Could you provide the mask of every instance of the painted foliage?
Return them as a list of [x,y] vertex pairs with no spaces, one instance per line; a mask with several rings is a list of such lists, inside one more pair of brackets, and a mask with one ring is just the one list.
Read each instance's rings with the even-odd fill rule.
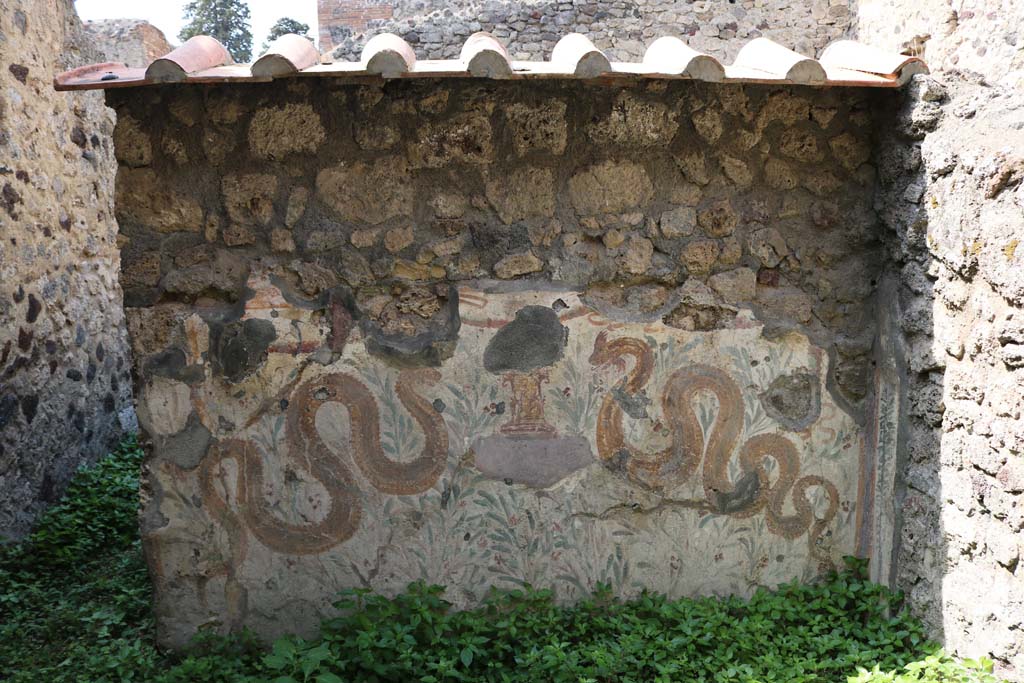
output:
[[371,354],[356,328],[331,362],[318,362],[310,352],[319,329],[303,310],[272,317],[269,312],[289,309],[266,281],[247,307],[246,319],[271,321],[278,337],[260,371],[244,381],[246,395],[211,378],[192,387],[189,404],[215,440],[205,457],[191,470],[158,458],[151,464],[160,487],[159,512],[168,522],[146,538],[165,596],[176,596],[175,618],[191,627],[210,619],[272,631],[283,610],[298,623],[314,624],[341,587],[363,586],[390,593],[417,579],[449,586],[449,598],[464,606],[480,599],[490,587],[549,586],[568,601],[606,582],[624,596],[646,587],[673,595],[747,593],[757,586],[813,576],[856,548],[862,432],[825,389],[827,356],[800,334],[767,340],[751,314],[742,311],[730,328],[704,332],[683,331],[658,322],[623,322],[603,317],[570,291],[491,292],[465,288],[458,293],[460,328],[452,356],[437,367],[404,367]]

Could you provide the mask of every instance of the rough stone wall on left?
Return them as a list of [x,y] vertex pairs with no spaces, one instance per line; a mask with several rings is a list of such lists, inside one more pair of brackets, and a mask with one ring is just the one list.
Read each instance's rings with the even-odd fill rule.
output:
[[113,118],[99,94],[55,95],[51,85],[53,74],[100,57],[86,50],[72,0],[11,0],[0,14],[0,40],[5,58],[0,69],[0,539],[21,537],[46,505],[58,499],[75,468],[103,453],[135,419],[131,406],[130,368],[118,274],[117,226],[112,209],[114,158],[111,141]]

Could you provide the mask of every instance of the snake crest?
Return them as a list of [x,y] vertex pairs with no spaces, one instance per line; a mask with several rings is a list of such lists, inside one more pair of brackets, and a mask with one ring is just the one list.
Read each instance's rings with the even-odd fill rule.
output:
[[[642,396],[655,368],[652,348],[640,339],[626,337],[609,340],[606,329],[598,334],[589,362],[595,366],[612,366],[626,373],[619,385],[606,393],[598,412],[596,442],[599,459],[610,469],[623,473],[629,480],[648,489],[663,490],[684,483],[700,469],[705,499],[693,502],[692,507],[737,517],[748,517],[763,511],[769,531],[790,540],[808,532],[812,553],[838,510],[839,494],[833,483],[817,475],[799,476],[800,460],[796,448],[788,438],[777,434],[758,434],[740,444],[744,418],[744,406],[740,388],[728,374],[709,365],[695,364],[674,371],[665,383],[660,402],[662,417],[670,432],[670,445],[654,453],[642,452],[627,442],[623,427],[623,396]],[[711,393],[717,400],[719,410],[707,435],[702,428],[694,404],[700,394]],[[806,493],[814,486],[825,489],[830,505],[821,519],[816,517]],[[727,469],[737,450],[740,474],[735,482],[731,481]],[[765,463],[769,458],[776,462],[778,475],[773,482]],[[783,507],[791,494],[795,514],[786,514]],[[632,369],[627,370],[627,359],[633,359]]]

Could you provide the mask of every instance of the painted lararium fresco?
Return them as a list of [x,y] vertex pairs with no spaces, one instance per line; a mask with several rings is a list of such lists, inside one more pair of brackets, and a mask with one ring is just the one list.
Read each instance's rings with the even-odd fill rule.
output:
[[[875,429],[883,389],[874,366],[875,311],[871,296],[880,267],[869,113],[886,94],[863,87],[808,88],[795,82],[890,86],[898,80],[798,60],[772,78],[745,79],[706,57],[691,79],[637,78],[636,65],[612,66],[578,35],[571,69],[533,65],[542,80],[469,78],[503,73],[496,49],[482,62],[456,63],[462,76],[409,77],[413,57],[398,42],[331,77],[108,90],[108,102],[117,109],[117,196],[126,308],[139,380],[139,416],[150,444],[142,531],[154,580],[161,641],[180,646],[200,627],[253,628],[262,636],[316,628],[340,588],[358,586],[394,594],[415,579],[444,585],[456,604],[473,605],[492,587],[546,586],[569,601],[606,582],[621,596],[648,588],[673,595],[748,594],[757,586],[813,577],[875,544],[872,504],[877,461],[892,444]],[[111,71],[102,78],[147,83],[172,77],[166,63],[152,73]]]
[[[312,595],[325,600],[341,585],[394,590],[417,578],[449,586],[457,603],[473,603],[492,586],[545,585],[567,598],[591,592],[599,581],[626,595],[645,587],[674,594],[746,593],[756,586],[812,576],[855,549],[862,445],[859,426],[824,390],[828,356],[796,333],[769,342],[754,317],[741,312],[727,329],[687,333],[658,322],[625,323],[602,316],[570,291],[504,291],[465,287],[451,294],[443,318],[460,322],[449,359],[438,367],[395,367],[372,355],[373,342],[351,329],[345,340],[305,319],[268,280],[249,281],[259,305],[245,309],[240,325],[274,339],[260,372],[230,387],[206,384],[190,392],[200,423],[234,428],[193,467],[171,462],[162,465],[160,513],[169,523],[148,537],[164,581],[199,571],[205,579],[190,599],[241,624],[248,603],[262,605],[270,618]],[[195,346],[185,357],[185,366],[204,367],[206,325],[196,316],[186,319]],[[183,394],[165,434],[154,428],[157,439],[179,432],[189,420],[189,399]],[[146,394],[146,402],[171,401],[171,383],[159,379]],[[337,353],[327,364],[310,359],[309,349],[332,343]],[[200,557],[170,547],[203,547]],[[314,615],[324,604],[311,599]]]

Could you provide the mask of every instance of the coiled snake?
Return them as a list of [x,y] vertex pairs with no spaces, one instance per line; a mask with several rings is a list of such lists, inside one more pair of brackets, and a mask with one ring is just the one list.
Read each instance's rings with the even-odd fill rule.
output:
[[[203,461],[198,475],[203,503],[227,532],[231,557],[227,565],[226,597],[236,620],[244,612],[245,591],[235,575],[248,553],[248,532],[275,552],[297,555],[320,553],[350,538],[358,530],[362,515],[362,504],[357,482],[349,466],[325,444],[316,427],[316,416],[322,406],[335,401],[347,407],[351,429],[350,450],[353,461],[374,488],[388,494],[408,495],[423,492],[434,485],[445,468],[448,451],[448,433],[443,417],[414,389],[436,383],[441,378],[437,369],[403,369],[395,384],[395,395],[421,428],[426,442],[419,457],[403,463],[388,458],[381,445],[379,412],[375,398],[361,381],[347,374],[337,373],[309,380],[295,391],[286,410],[286,434],[293,460],[325,489],[331,506],[321,520],[303,524],[287,522],[270,510],[264,496],[264,465],[253,441],[237,439],[219,444]],[[216,485],[226,460],[235,461],[235,505],[226,503]]]
[[[740,440],[744,417],[743,399],[737,383],[723,371],[707,365],[696,364],[674,371],[666,383],[661,400],[662,414],[670,433],[671,444],[654,454],[643,453],[627,443],[623,431],[624,412],[616,394],[640,395],[653,373],[654,353],[645,341],[627,337],[608,340],[607,331],[599,332],[590,359],[592,366],[611,365],[625,370],[627,356],[635,361],[617,391],[607,392],[599,409],[596,440],[599,459],[612,469],[623,472],[632,482],[657,491],[686,482],[702,464],[704,499],[691,506],[737,517],[749,517],[764,510],[768,531],[791,540],[809,531],[809,544],[813,555],[817,556],[818,541],[838,511],[839,495],[835,485],[818,475],[799,476],[800,456],[790,439],[777,434],[754,435],[739,447],[740,474],[734,485],[728,474],[729,463]],[[718,402],[718,412],[707,440],[693,405],[695,397],[704,391],[713,394]],[[808,489],[818,486],[826,491],[830,505],[821,519],[816,517],[807,496]],[[774,458],[779,472],[773,483],[764,461]],[[784,514],[785,503],[791,492],[795,514]]]

